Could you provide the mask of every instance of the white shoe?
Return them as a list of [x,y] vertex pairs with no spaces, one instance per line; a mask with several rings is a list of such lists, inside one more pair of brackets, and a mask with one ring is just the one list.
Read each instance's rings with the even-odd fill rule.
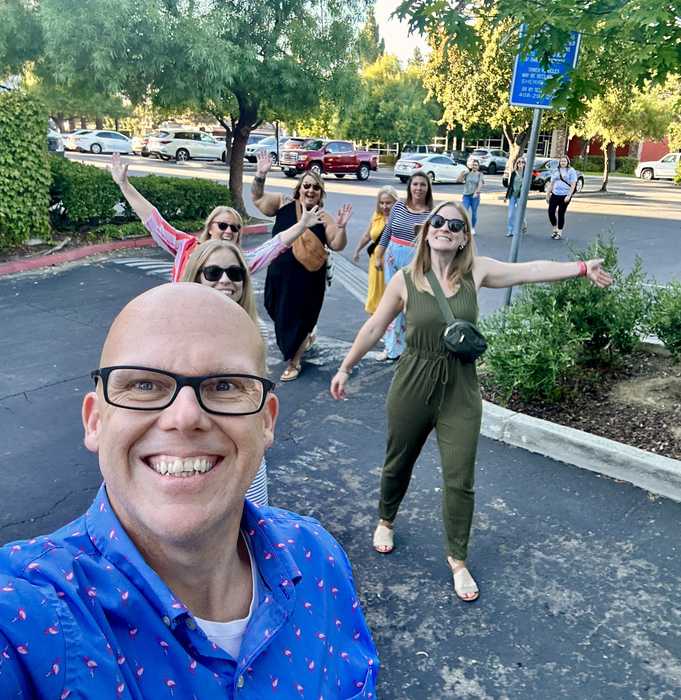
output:
[[475,228],[471,228],[471,235],[476,235],[476,231]]

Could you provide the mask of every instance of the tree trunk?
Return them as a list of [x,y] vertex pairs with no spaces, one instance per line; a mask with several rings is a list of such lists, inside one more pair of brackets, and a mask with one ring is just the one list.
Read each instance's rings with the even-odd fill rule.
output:
[[69,131],[72,132],[76,130],[76,118],[74,117],[69,117],[68,121],[69,123]]
[[64,114],[62,113],[57,113],[54,118],[55,122],[57,125],[60,132],[63,133],[65,129],[64,128]]
[[95,120],[95,127],[98,131],[103,129],[103,119],[100,117],[96,117]]
[[118,117],[116,117],[114,121],[115,127],[115,131],[120,131],[120,121]]
[[505,136],[510,145],[509,158],[509,162],[510,172],[515,167],[515,163],[518,158],[523,155],[528,143],[530,135],[530,127],[528,127],[522,131],[514,134],[511,128],[505,125],[502,129]]
[[246,212],[243,196],[243,164],[248,137],[253,127],[258,123],[257,116],[257,106],[250,103],[240,95],[236,95],[239,106],[239,115],[233,129],[233,138],[230,156],[229,188],[232,199],[232,206],[245,216]]
[[80,128],[83,129],[87,129],[87,121],[85,117],[81,116],[80,119]]
[[616,148],[614,144],[609,144],[608,148],[608,152],[609,166],[610,172],[614,172],[616,169]]
[[600,191],[603,192],[607,191],[607,186],[609,177],[610,167],[610,160],[609,155],[612,144],[610,143],[603,142],[602,147],[604,162],[603,179]]

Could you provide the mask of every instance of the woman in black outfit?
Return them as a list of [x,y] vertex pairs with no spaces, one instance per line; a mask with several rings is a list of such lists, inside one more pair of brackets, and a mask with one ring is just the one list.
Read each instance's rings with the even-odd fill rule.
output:
[[[302,234],[301,241],[311,252],[317,264],[304,266],[295,255],[296,246],[285,252],[268,266],[265,290],[265,307],[274,324],[277,344],[287,365],[279,380],[286,382],[297,379],[301,370],[302,355],[314,342],[313,330],[317,322],[323,302],[326,285],[325,248],[340,252],[347,244],[346,226],[350,218],[352,209],[350,205],[345,205],[339,210],[335,222],[327,212],[320,211],[319,216],[322,222],[308,229],[311,235]],[[252,201],[265,216],[276,216],[272,236],[288,228],[299,220],[303,208],[309,210],[316,206],[323,207],[325,190],[322,177],[308,171],[302,175],[294,189],[292,198],[277,194],[265,194],[264,183],[272,164],[270,154],[260,151],[257,156],[257,171],[251,187]]]

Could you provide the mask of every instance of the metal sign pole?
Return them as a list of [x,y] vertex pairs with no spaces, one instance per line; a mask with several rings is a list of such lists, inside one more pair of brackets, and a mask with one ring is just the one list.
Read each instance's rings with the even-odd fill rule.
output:
[[[517,206],[515,219],[513,227],[513,235],[511,248],[508,261],[514,263],[517,261],[520,244],[520,238],[526,211],[527,201],[531,186],[533,166],[539,135],[542,113],[542,109],[535,108],[533,112],[533,118],[526,162],[521,191],[520,200]],[[511,302],[513,288],[509,286],[506,290],[505,305],[509,306]]]

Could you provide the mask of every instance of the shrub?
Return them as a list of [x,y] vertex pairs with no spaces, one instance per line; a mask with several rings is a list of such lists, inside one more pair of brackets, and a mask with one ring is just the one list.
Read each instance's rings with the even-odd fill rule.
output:
[[379,160],[380,164],[384,166],[394,166],[397,160],[397,156],[393,154],[381,154]]
[[83,164],[63,158],[51,158],[52,184],[50,190],[53,224],[58,228],[66,226],[78,226],[91,223],[102,223],[112,221],[116,214],[115,206],[121,199],[120,191],[108,172],[95,166]]
[[586,336],[580,336],[570,321],[569,308],[559,306],[557,300],[553,300],[552,307],[538,310],[526,291],[510,308],[501,310],[482,321],[481,328],[488,341],[488,349],[484,357],[484,368],[500,391],[505,402],[515,393],[522,400],[558,400],[562,395],[566,380],[576,365],[580,348]]
[[[119,224],[105,224],[91,229],[88,233],[89,237],[94,240],[101,239],[122,239],[141,236],[148,236],[149,233],[140,220]],[[203,229],[204,220],[174,220],[170,221],[171,225],[180,230],[190,233],[198,233]]]
[[658,337],[677,360],[681,358],[681,282],[674,281],[670,285],[658,289],[655,294],[650,315],[650,330]]
[[676,173],[674,178],[674,182],[677,184],[681,184],[681,158],[677,164]]
[[[64,159],[52,159],[52,184],[50,192],[54,225],[59,228],[76,226],[106,224],[118,218],[134,221],[136,216],[122,196],[119,189],[108,172],[99,168]],[[225,186],[203,179],[165,177],[150,175],[133,179],[136,189],[155,206],[165,219],[204,220],[216,205],[231,205],[230,192]],[[123,204],[122,217],[117,214],[116,207],[119,202]]]
[[30,237],[47,238],[49,234],[48,203],[50,182],[47,151],[47,112],[43,105],[21,91],[8,91],[0,94],[0,250],[8,250],[21,244]]
[[616,172],[623,174],[634,174],[636,166],[638,165],[638,159],[631,157],[616,157]]
[[574,164],[576,168],[583,171],[596,172],[602,172],[604,167],[604,161],[603,156],[589,156],[577,159]]

